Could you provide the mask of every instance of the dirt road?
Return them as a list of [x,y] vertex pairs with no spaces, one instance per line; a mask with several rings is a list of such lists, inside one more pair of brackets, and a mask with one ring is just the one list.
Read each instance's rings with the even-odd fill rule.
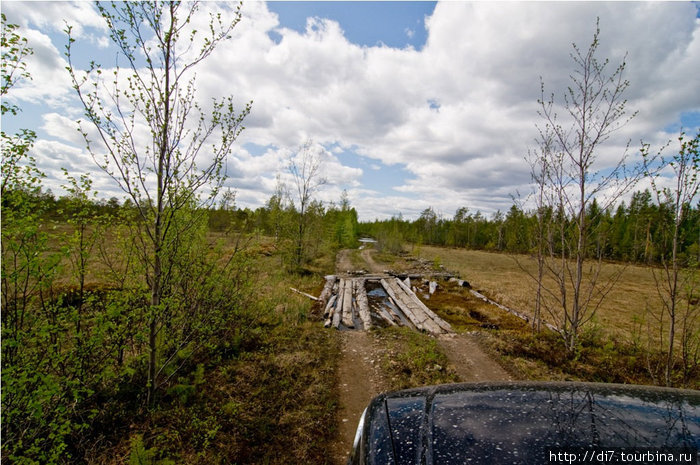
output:
[[384,267],[376,263],[373,258],[372,255],[373,250],[369,248],[366,248],[361,251],[360,255],[365,262],[369,271],[372,273],[380,273],[384,271]]
[[382,372],[380,363],[382,354],[382,350],[374,337],[364,331],[344,331],[340,334],[342,342],[342,357],[339,368],[340,414],[339,435],[340,439],[333,451],[335,462],[340,465],[346,464],[360,417],[372,398],[382,392],[387,390],[387,385]]
[[[339,367],[340,413],[339,440],[332,452],[336,463],[340,465],[346,463],[360,416],[371,399],[385,390],[389,385],[385,378],[380,365],[381,358],[387,348],[381,347],[381,342],[364,331],[343,331],[340,335],[342,342],[342,356]],[[475,335],[468,334],[443,335],[437,341],[463,382],[510,380],[510,376],[478,346]],[[341,273],[354,269],[350,256],[351,251],[343,250],[338,254],[336,262],[336,272]],[[372,273],[382,272],[383,267],[372,258],[373,249],[361,250],[360,255],[365,262],[365,268]]]

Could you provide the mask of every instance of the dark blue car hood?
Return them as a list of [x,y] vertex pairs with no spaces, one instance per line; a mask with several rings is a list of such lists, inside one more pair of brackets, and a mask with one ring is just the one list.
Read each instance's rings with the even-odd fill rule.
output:
[[556,453],[578,454],[575,462],[601,463],[621,462],[622,454],[649,452],[688,453],[697,461],[697,452],[700,447],[700,392],[640,386],[583,383],[490,383],[446,385],[401,391],[380,395],[372,401],[363,415],[349,462],[353,464],[519,464],[564,463]]

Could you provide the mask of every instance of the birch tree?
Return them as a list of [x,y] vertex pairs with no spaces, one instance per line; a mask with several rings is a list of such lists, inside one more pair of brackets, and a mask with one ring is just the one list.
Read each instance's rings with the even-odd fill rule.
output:
[[592,228],[586,213],[595,199],[603,211],[610,207],[635,184],[642,170],[629,170],[627,162],[629,142],[620,154],[617,163],[603,171],[598,164],[601,149],[608,140],[634,117],[636,113],[628,114],[624,94],[630,83],[624,78],[625,59],[611,71],[608,59],[601,61],[597,58],[600,30],[596,23],[596,30],[588,50],[582,50],[574,43],[571,55],[574,66],[570,85],[558,99],[552,94],[545,98],[545,87],[542,81],[539,114],[545,124],[542,133],[551,135],[552,141],[546,179],[552,193],[552,205],[557,212],[559,251],[551,241],[549,267],[557,284],[558,323],[570,352],[576,348],[581,327],[591,319],[619,276],[604,280],[599,279],[602,255],[598,257],[597,263],[587,263],[587,251],[592,235]]
[[293,178],[294,186],[296,190],[296,197],[298,209],[298,218],[296,232],[294,257],[295,265],[298,269],[302,266],[304,259],[304,253],[305,249],[304,244],[307,228],[309,207],[313,199],[313,195],[317,192],[319,188],[327,182],[321,173],[321,169],[323,161],[319,152],[314,150],[312,141],[308,140],[289,161],[288,169]]
[[[670,222],[663,222],[665,237],[659,238],[661,253],[660,257],[662,268],[660,272],[653,270],[656,287],[662,303],[662,314],[668,315],[668,331],[664,372],[665,383],[671,386],[674,369],[677,333],[684,288],[693,288],[696,271],[691,266],[686,274],[683,270],[691,264],[684,261],[680,255],[680,244],[684,241],[682,225],[700,189],[700,133],[690,140],[682,132],[679,138],[679,151],[668,160],[662,160],[661,166],[669,167],[673,173],[669,187],[659,186],[659,171],[655,171],[656,175],[651,175],[652,187],[660,206],[666,205],[670,213]],[[685,295],[686,305],[683,321],[682,347],[684,360],[689,359],[688,346],[697,345],[697,302],[693,304],[689,295]],[[645,158],[645,166],[649,174],[653,169],[653,161],[649,154],[649,146],[645,145],[642,151]],[[659,318],[661,324],[664,318]]]
[[163,356],[163,364],[159,359],[159,339],[168,339],[162,332],[174,311],[167,299],[177,261],[173,259],[186,233],[197,220],[197,214],[180,214],[187,209],[194,213],[213,202],[224,178],[224,162],[234,142],[243,129],[242,122],[252,106],[250,102],[237,112],[231,96],[211,102],[209,110],[205,111],[197,100],[195,70],[224,42],[241,18],[240,6],[234,11],[232,21],[225,20],[221,14],[212,15],[205,30],[196,30],[193,25],[200,6],[196,3],[164,2],[114,2],[109,6],[96,4],[107,25],[111,41],[118,50],[117,63],[124,63],[109,71],[93,61],[87,71],[80,70],[74,63],[75,40],[68,27],[67,59],[74,88],[85,110],[80,127],[89,151],[98,166],[115,181],[138,211],[138,225],[142,232],[141,253],[144,283],[149,290],[147,399],[152,402],[163,366],[171,357]]

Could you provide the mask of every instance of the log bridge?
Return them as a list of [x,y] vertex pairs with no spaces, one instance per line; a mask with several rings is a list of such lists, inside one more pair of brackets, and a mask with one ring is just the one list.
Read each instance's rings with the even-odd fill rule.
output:
[[[360,277],[344,277],[331,275],[326,277],[326,283],[318,299],[319,303],[324,309],[324,326],[328,328],[365,330],[371,328],[374,320],[380,325],[405,326],[435,335],[453,332],[451,326],[439,317],[424,304],[411,289],[410,284],[390,275],[367,275]],[[386,295],[385,303],[369,302],[367,287],[377,288],[382,287]]]

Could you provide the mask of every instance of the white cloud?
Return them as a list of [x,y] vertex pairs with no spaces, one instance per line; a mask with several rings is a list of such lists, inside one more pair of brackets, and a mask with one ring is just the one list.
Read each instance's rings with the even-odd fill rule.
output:
[[[46,32],[62,33],[68,25],[73,27],[72,33],[76,39],[90,39],[102,43],[102,37],[95,36],[94,32],[104,33],[107,29],[101,16],[91,2],[77,1],[47,1],[17,2],[9,1],[3,3],[3,12],[8,17],[8,22],[18,24],[24,27],[34,26]],[[97,31],[86,32],[88,28]]]
[[[250,2],[243,5],[243,19],[234,30],[230,41],[224,43],[197,69],[197,98],[206,106],[211,99],[233,94],[239,107],[254,99],[253,110],[229,164],[230,185],[239,190],[239,203],[261,204],[273,193],[276,173],[285,173],[285,154],[310,138],[327,148],[327,167],[337,181],[323,192],[330,198],[344,187],[363,218],[396,214],[416,215],[430,205],[449,215],[462,205],[488,212],[509,207],[512,194],[528,185],[530,175],[522,157],[534,146],[541,76],[547,92],[563,93],[573,69],[571,43],[585,50],[592,39],[597,16],[601,19],[599,58],[609,57],[613,67],[627,54],[628,109],[640,112],[600,153],[600,166],[614,162],[630,139],[634,150],[642,139],[657,143],[674,136],[663,129],[678,122],[682,112],[700,111],[700,96],[694,76],[700,68],[700,26],[693,3],[584,2],[542,3],[440,2],[426,22],[429,37],[422,50],[358,46],[347,41],[339,23],[321,18],[309,18],[304,33],[285,28],[263,2]],[[59,133],[77,113],[65,103],[72,92],[63,68],[65,62],[47,33],[58,28],[54,6],[25,13],[19,5],[10,3],[13,16],[34,29],[28,35],[37,53],[34,81],[13,98],[49,103],[54,109],[43,121],[48,135],[77,145],[77,141]],[[361,164],[371,171],[406,169],[409,181],[382,188],[362,185],[363,171],[343,164],[349,148],[368,160]],[[65,17],[80,24],[79,34],[88,41],[105,36],[92,5],[67,3]],[[232,17],[232,6],[205,2],[193,24],[201,28],[211,11],[222,12],[224,19]],[[257,157],[239,147],[247,141],[274,148]],[[109,66],[114,60],[95,47],[96,58]]]

